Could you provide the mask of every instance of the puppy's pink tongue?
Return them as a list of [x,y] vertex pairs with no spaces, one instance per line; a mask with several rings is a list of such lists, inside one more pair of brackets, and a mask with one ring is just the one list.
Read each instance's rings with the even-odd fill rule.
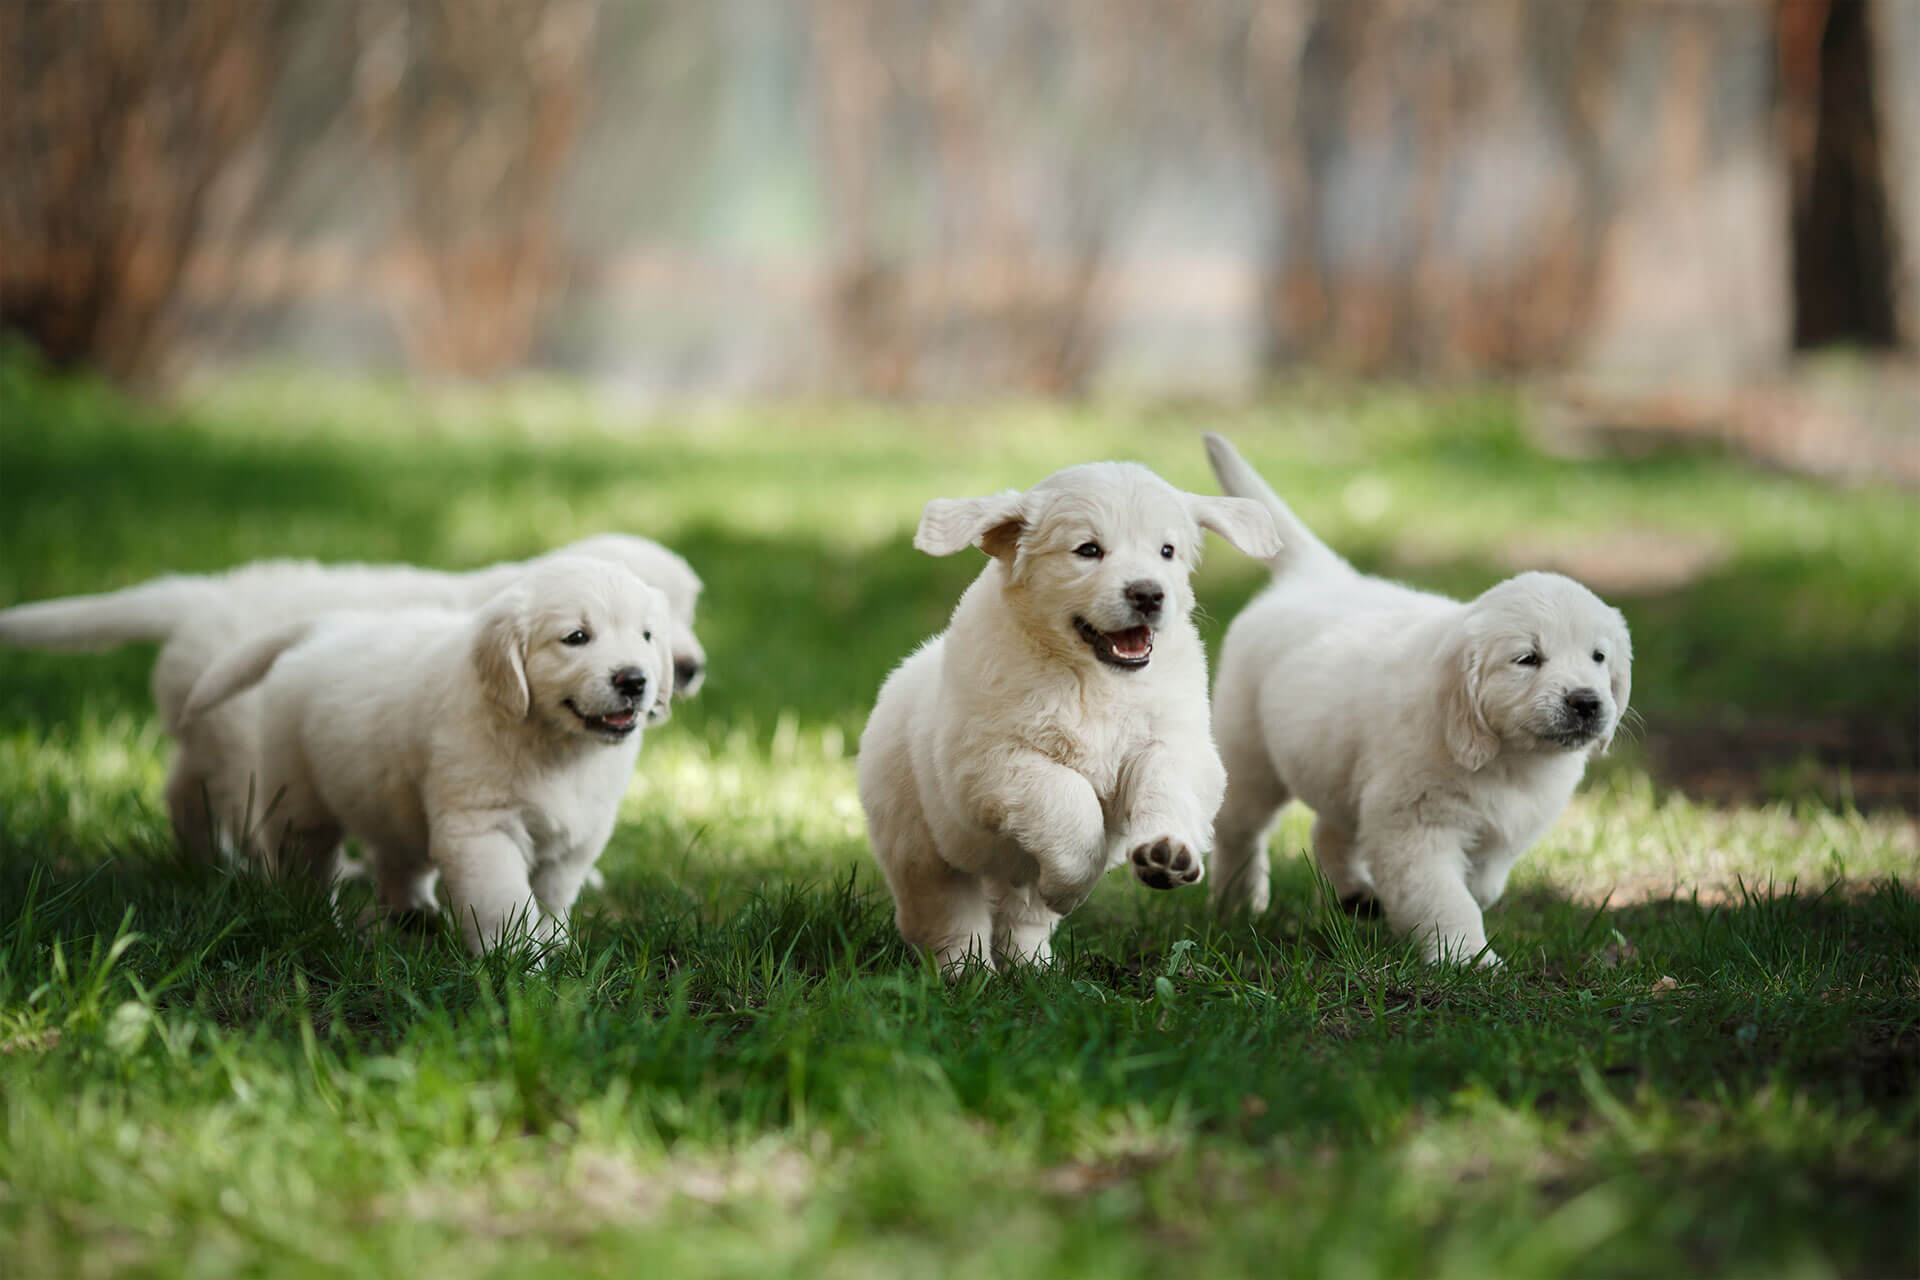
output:
[[1112,651],[1116,656],[1126,659],[1136,659],[1149,655],[1152,645],[1152,634],[1150,628],[1142,626],[1108,634],[1106,638]]

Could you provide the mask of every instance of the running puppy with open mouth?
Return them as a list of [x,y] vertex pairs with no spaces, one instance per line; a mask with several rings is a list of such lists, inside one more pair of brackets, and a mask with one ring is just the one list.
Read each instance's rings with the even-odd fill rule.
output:
[[474,609],[529,569],[558,556],[584,556],[617,564],[664,593],[673,609],[674,677],[677,697],[694,695],[704,679],[707,658],[691,627],[702,582],[685,560],[657,541],[612,532],[589,537],[545,556],[464,572],[446,572],[399,564],[334,564],[285,560],[259,561],[214,575],[170,575],[108,593],[31,602],[0,610],[0,639],[14,645],[59,651],[98,650],[140,640],[160,643],[151,683],[162,725],[177,743],[164,793],[176,835],[185,851],[205,861],[240,844],[263,802],[251,786],[260,733],[256,695],[242,693],[187,725],[181,714],[190,692],[211,663],[243,642],[326,613],[344,610],[387,611],[431,606],[449,609]]
[[536,941],[554,940],[611,832],[641,744],[641,725],[666,721],[673,687],[672,612],[665,596],[617,564],[585,556],[542,559],[474,611],[424,609],[328,614],[277,629],[238,646],[211,664],[187,697],[183,718],[189,724],[251,687],[259,685],[258,787],[266,812],[253,833],[251,853],[325,886],[340,872],[339,843],[351,832],[367,845],[367,873],[383,906],[394,914],[435,910],[434,883],[440,878],[470,949],[487,950],[521,918]]
[[1214,696],[1215,730],[1230,779],[1217,822],[1219,845],[1212,896],[1222,908],[1265,911],[1269,890],[1265,838],[1278,810],[1293,797],[1313,808],[1315,858],[1344,904],[1357,909],[1377,903],[1394,929],[1417,936],[1425,958],[1499,963],[1487,943],[1482,912],[1501,896],[1513,864],[1564,809],[1591,756],[1608,746],[1628,707],[1632,656],[1625,619],[1585,587],[1557,573],[1523,572],[1464,603],[1359,573],[1312,534],[1222,436],[1207,434],[1206,449],[1224,491],[1265,503],[1285,539],[1271,586],[1235,618],[1224,641]]
[[944,556],[977,545],[991,560],[959,602],[948,628],[903,662],[884,683],[859,746],[859,786],[873,848],[894,900],[900,933],[949,969],[966,961],[1045,961],[1056,922],[1087,898],[1102,874],[1126,861],[1149,887],[1170,888],[1200,880],[1225,776],[1210,735],[1204,651],[1189,618],[1203,527],[1262,559],[1279,549],[1273,522],[1258,502],[1185,494],[1135,463],[1093,463],[1062,470],[1028,491],[928,503],[913,543],[925,553]]

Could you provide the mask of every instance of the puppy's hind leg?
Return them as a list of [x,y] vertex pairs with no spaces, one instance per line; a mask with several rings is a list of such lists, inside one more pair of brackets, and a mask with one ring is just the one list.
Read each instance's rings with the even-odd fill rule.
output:
[[1243,910],[1258,916],[1268,908],[1270,894],[1267,837],[1279,809],[1287,803],[1290,794],[1269,763],[1264,747],[1256,744],[1251,750],[1228,751],[1222,743],[1228,778],[1225,796],[1215,820],[1215,845],[1212,902],[1223,915]]
[[1375,888],[1367,869],[1354,853],[1353,840],[1349,832],[1332,823],[1323,815],[1316,815],[1312,833],[1316,862],[1328,880],[1339,903],[1346,911],[1365,918],[1374,918],[1380,914]]
[[904,941],[933,955],[944,973],[953,974],[971,961],[994,967],[991,947],[993,918],[988,896],[979,878],[946,865],[930,849],[926,856],[881,862],[894,900],[896,925]]
[[221,842],[216,830],[209,778],[191,766],[185,751],[176,754],[165,785],[165,794],[170,820],[177,843],[191,861],[203,864],[212,864],[219,855]]
[[265,817],[255,817],[245,845],[269,874],[325,890],[330,889],[340,865],[344,830],[301,775],[280,771],[267,771],[261,788],[270,798],[265,807]]
[[1211,899],[1216,911],[1224,915],[1244,911],[1257,916],[1267,909],[1270,892],[1266,838],[1277,812],[1289,801],[1289,791],[1272,764],[1260,723],[1258,668],[1243,657],[1237,661],[1230,655],[1223,659],[1211,706],[1213,734],[1226,775],[1225,793],[1214,819],[1215,844]]
[[954,973],[971,959],[991,967],[991,910],[979,878],[954,868],[942,859],[918,798],[906,752],[888,745],[870,746],[881,730],[876,722],[863,742],[860,763],[860,794],[867,816],[871,847],[894,903],[896,927],[905,942],[934,956],[945,973]]

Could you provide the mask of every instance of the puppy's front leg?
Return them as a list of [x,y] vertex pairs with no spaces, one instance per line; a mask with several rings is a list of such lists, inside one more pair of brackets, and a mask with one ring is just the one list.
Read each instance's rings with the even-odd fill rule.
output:
[[981,779],[976,794],[983,798],[987,811],[983,825],[1016,843],[1038,863],[1036,889],[1048,910],[1066,916],[1089,896],[1105,869],[1105,824],[1099,800],[1085,777],[1036,753],[1018,753]]
[[556,923],[543,913],[531,887],[525,851],[501,825],[485,825],[483,821],[442,824],[433,831],[431,857],[441,873],[450,904],[470,950],[479,953],[493,948],[511,925],[523,919],[531,936],[543,941],[552,937]]
[[1481,909],[1468,885],[1470,865],[1457,834],[1446,830],[1422,827],[1402,828],[1363,836],[1362,856],[1373,871],[1379,900],[1391,927],[1401,933],[1413,933],[1420,942],[1424,958],[1430,963],[1446,961],[1498,966],[1500,959],[1488,948]]
[[1125,818],[1112,860],[1129,859],[1136,878],[1151,888],[1170,889],[1198,882],[1204,875],[1204,857],[1211,847],[1213,819],[1224,791],[1225,777],[1217,756],[1206,748],[1182,760],[1166,746],[1147,749],[1131,761],[1123,785]]
[[555,932],[564,929],[571,910],[594,865],[591,861],[576,858],[546,861],[536,865],[530,876],[532,892],[540,907],[552,921]]

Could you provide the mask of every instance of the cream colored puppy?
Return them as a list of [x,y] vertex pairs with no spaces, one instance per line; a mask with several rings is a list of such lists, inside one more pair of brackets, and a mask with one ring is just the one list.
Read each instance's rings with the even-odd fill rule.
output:
[[37,602],[0,610],[0,639],[25,647],[64,651],[105,649],[136,640],[162,643],[151,681],[163,725],[178,743],[165,792],[176,836],[187,850],[203,858],[238,843],[238,836],[260,813],[262,799],[251,787],[260,734],[257,696],[243,693],[187,725],[180,715],[190,691],[213,660],[249,638],[337,610],[384,610],[423,606],[466,610],[479,606],[527,569],[555,556],[584,555],[618,564],[666,594],[674,613],[671,636],[678,693],[694,694],[704,679],[706,656],[691,626],[702,582],[682,558],[654,541],[630,535],[602,533],[531,561],[505,563],[466,573],[449,573],[401,565],[330,565],[304,561],[267,561],[243,566],[223,574],[167,576],[111,593]]
[[1345,904],[1378,903],[1392,928],[1418,936],[1426,958],[1499,962],[1488,947],[1481,912],[1500,897],[1513,864],[1563,810],[1591,755],[1608,745],[1629,705],[1631,652],[1625,619],[1579,583],[1552,573],[1523,572],[1466,604],[1361,574],[1314,537],[1224,438],[1209,433],[1206,448],[1224,491],[1265,503],[1285,539],[1271,586],[1234,620],[1224,642],[1214,697],[1214,729],[1230,778],[1220,815],[1213,896],[1219,906],[1264,911],[1269,900],[1266,832],[1289,797],[1313,808],[1316,860]]
[[538,940],[554,938],[609,836],[640,747],[641,724],[666,720],[672,685],[672,612],[665,595],[612,562],[584,557],[555,557],[537,563],[475,611],[420,609],[334,614],[293,624],[245,643],[213,663],[193,688],[181,715],[188,725],[259,683],[259,785],[265,813],[255,827],[254,852],[323,884],[333,880],[342,836],[355,833],[367,847],[368,875],[390,911],[433,910],[436,874],[472,950],[485,950],[522,916]]
[[908,658],[884,683],[860,744],[859,785],[872,845],[895,903],[899,932],[949,968],[966,960],[1045,961],[1058,920],[1086,898],[1104,872],[1129,860],[1141,882],[1163,889],[1199,880],[1225,778],[1209,733],[1204,650],[1190,621],[1190,573],[1199,560],[1203,526],[1252,555],[1271,556],[1279,547],[1271,519],[1258,503],[1183,494],[1138,464],[1096,463],[1065,469],[1026,492],[928,503],[915,538],[917,549],[944,556],[976,544],[992,558],[959,602],[948,629]]

